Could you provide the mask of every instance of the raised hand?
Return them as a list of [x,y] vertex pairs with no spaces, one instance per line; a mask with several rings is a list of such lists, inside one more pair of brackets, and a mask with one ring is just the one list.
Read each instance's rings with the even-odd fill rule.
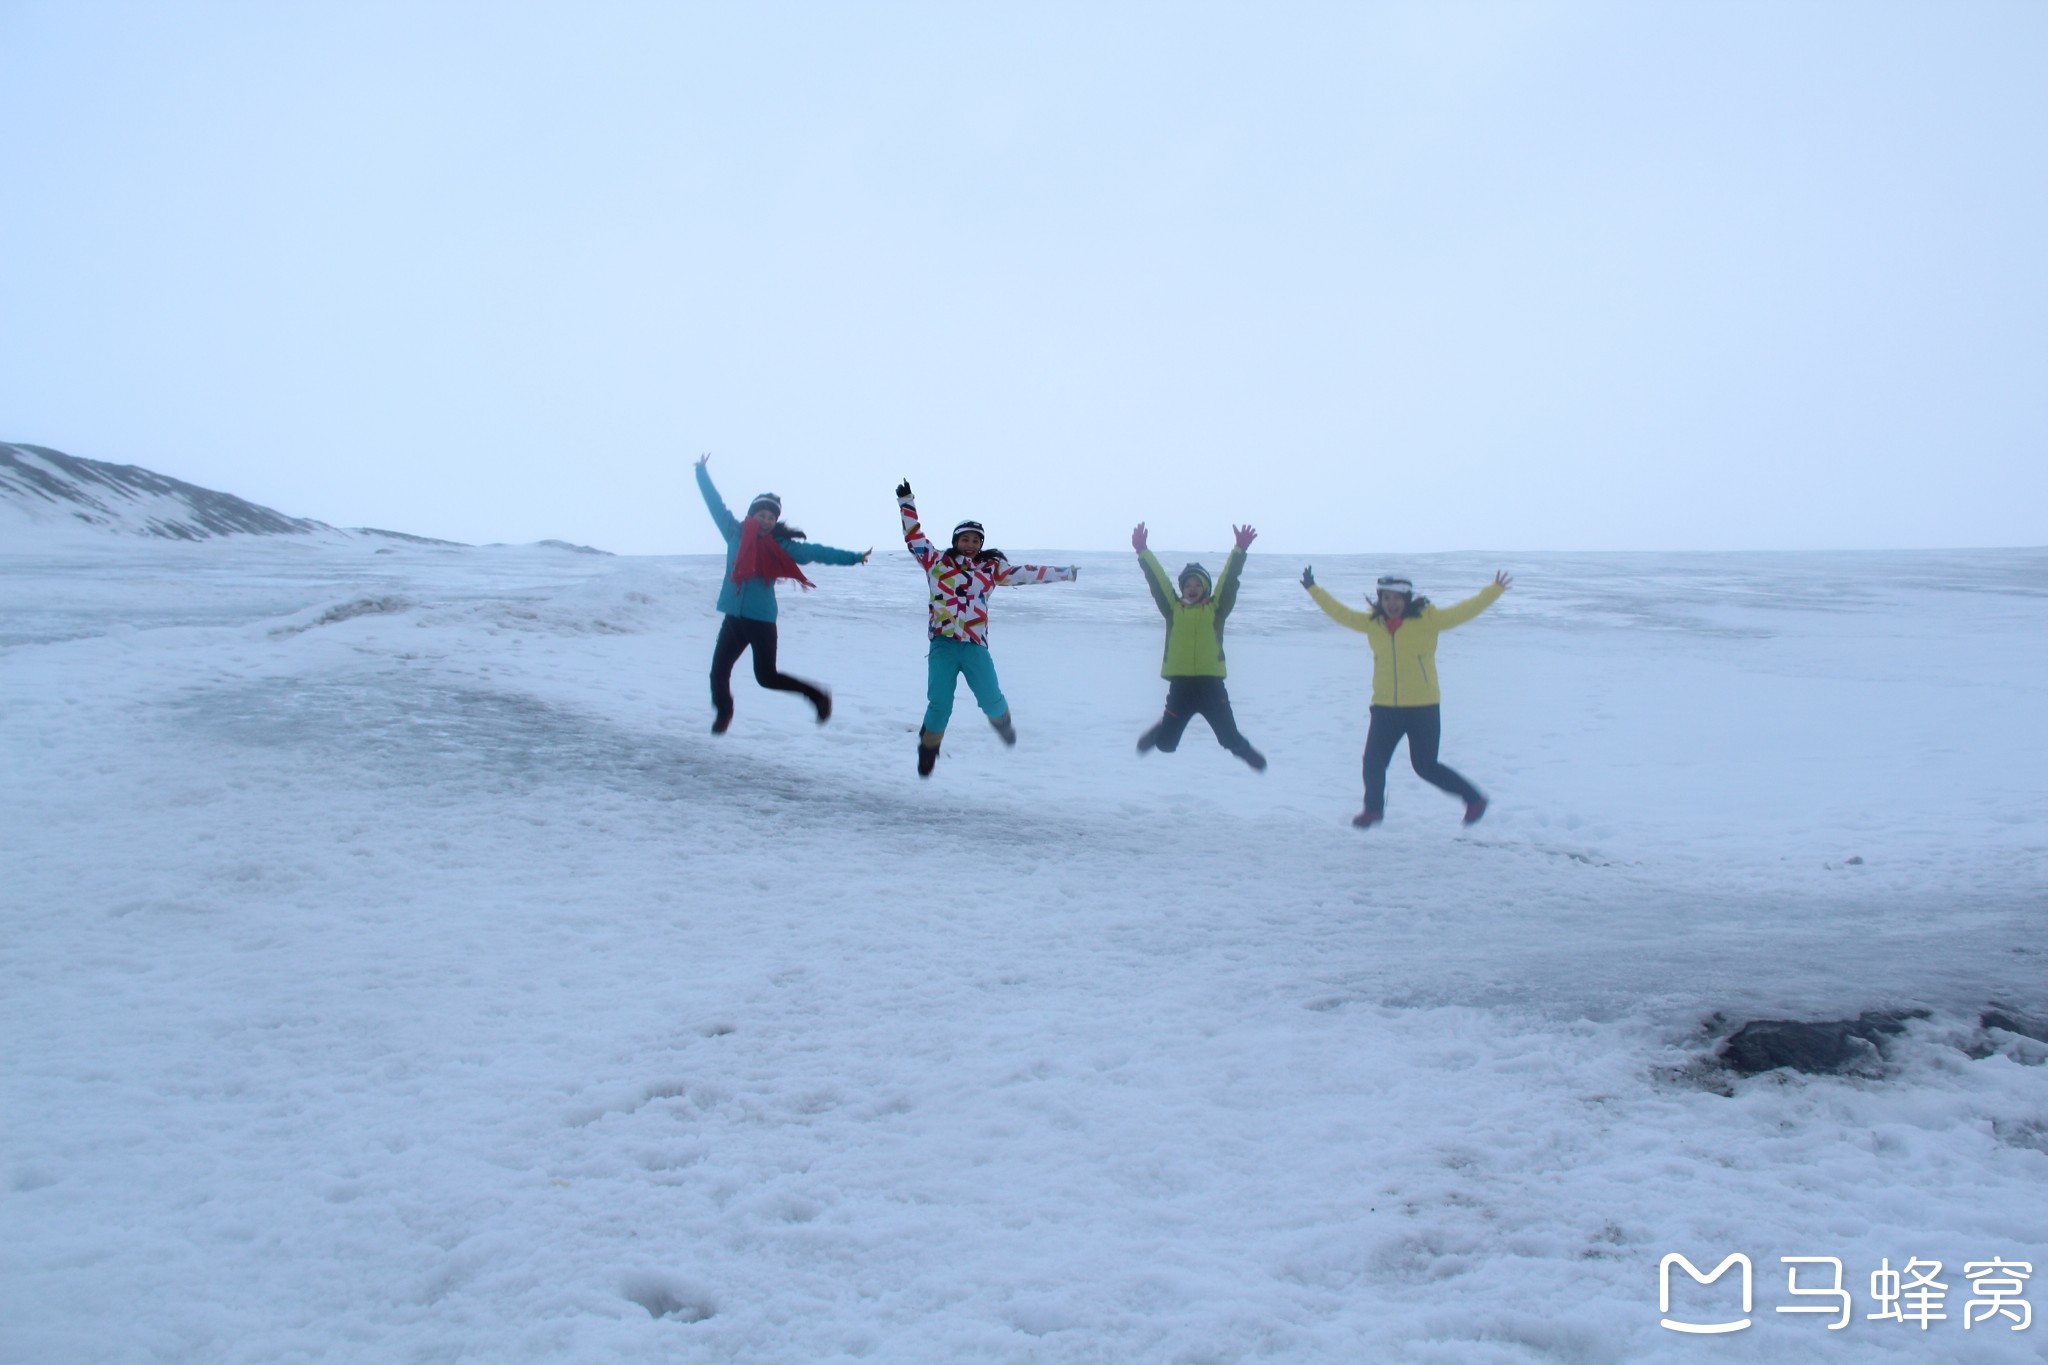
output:
[[1512,586],[1512,578],[1504,570],[1496,573],[1494,583],[1504,590]]
[[706,467],[711,456],[710,452],[704,452],[695,462],[696,467],[701,468]]
[[1134,529],[1131,536],[1131,545],[1135,551],[1142,552],[1147,549],[1148,541],[1148,531],[1145,523],[1141,521]]
[[911,487],[910,482],[906,478],[898,484],[895,491],[898,498],[903,498],[911,496]]
[[1306,589],[1313,588],[1316,584],[1313,576],[1312,567],[1305,567],[1302,574],[1301,579],[1302,586]]
[[864,565],[868,562],[873,552],[872,547],[861,553],[857,562]]
[[1247,524],[1241,527],[1233,525],[1233,530],[1236,547],[1241,550],[1247,549],[1257,535],[1256,529]]

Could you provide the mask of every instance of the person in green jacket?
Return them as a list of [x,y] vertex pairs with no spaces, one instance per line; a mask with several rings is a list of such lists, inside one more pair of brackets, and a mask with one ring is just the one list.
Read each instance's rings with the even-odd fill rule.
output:
[[1222,640],[1225,623],[1234,605],[1248,546],[1257,535],[1254,527],[1233,527],[1235,546],[1228,556],[1219,586],[1212,595],[1209,571],[1197,562],[1183,567],[1177,580],[1170,580],[1162,564],[1149,549],[1147,527],[1141,521],[1130,538],[1153,597],[1168,625],[1161,674],[1170,683],[1163,717],[1137,741],[1138,753],[1175,751],[1192,716],[1203,715],[1219,743],[1258,772],[1267,768],[1267,761],[1238,730],[1225,685],[1226,668]]
[[1497,573],[1494,582],[1464,601],[1439,610],[1425,598],[1415,597],[1411,581],[1391,575],[1378,578],[1375,604],[1368,613],[1347,607],[1314,581],[1312,568],[1305,568],[1300,581],[1323,611],[1334,620],[1367,636],[1375,659],[1370,718],[1363,760],[1365,805],[1352,824],[1368,829],[1383,819],[1386,774],[1394,752],[1404,737],[1408,740],[1411,763],[1418,776],[1465,801],[1464,824],[1471,825],[1483,817],[1489,801],[1475,786],[1438,759],[1441,736],[1440,695],[1434,656],[1440,632],[1468,622],[1499,598],[1512,583],[1507,573]]

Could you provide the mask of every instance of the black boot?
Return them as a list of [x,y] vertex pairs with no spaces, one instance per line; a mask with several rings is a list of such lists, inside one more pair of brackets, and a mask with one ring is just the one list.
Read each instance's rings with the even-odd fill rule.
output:
[[917,753],[917,770],[920,778],[928,778],[933,772],[938,755],[940,736],[920,729]]

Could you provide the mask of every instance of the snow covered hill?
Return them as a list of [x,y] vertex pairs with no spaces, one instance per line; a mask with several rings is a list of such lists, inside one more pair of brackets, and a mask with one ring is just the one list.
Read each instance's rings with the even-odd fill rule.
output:
[[82,528],[150,538],[197,541],[236,535],[285,535],[335,539],[372,536],[422,544],[454,543],[369,528],[343,530],[313,519],[291,517],[233,495],[200,487],[133,465],[120,465],[80,458],[37,445],[0,443],[0,508],[14,515],[8,519],[47,529]]
[[[1081,580],[1000,595],[990,636],[1020,737],[1006,749],[963,696],[932,779],[913,770],[925,685],[925,577],[900,551],[783,598],[780,663],[834,689],[831,723],[741,675],[732,730],[713,736],[707,682],[723,557],[609,557],[236,535],[194,544],[107,535],[0,565],[0,1361],[41,1365],[410,1361],[1078,1365],[1729,1365],[2041,1362],[2048,1324],[1996,1315],[1989,1265],[2048,1265],[2048,720],[2048,550],[1842,554],[1321,556],[1317,579],[1355,602],[1392,566],[1447,602],[1510,570],[1513,592],[1442,645],[1446,756],[1494,798],[1483,825],[1397,762],[1381,828],[1355,830],[1370,662],[1304,595],[1299,560],[1253,552],[1229,630],[1236,717],[1272,763],[1254,774],[1197,727],[1174,755],[1134,749],[1161,709],[1160,620],[1130,554],[1076,554]],[[1739,1025],[1817,1023],[1853,1061],[1832,1073],[1728,1064]],[[1880,1288],[1911,1262],[1947,1287],[1932,1320],[1885,1316]],[[1747,1326],[1706,1342],[1665,1323]]]

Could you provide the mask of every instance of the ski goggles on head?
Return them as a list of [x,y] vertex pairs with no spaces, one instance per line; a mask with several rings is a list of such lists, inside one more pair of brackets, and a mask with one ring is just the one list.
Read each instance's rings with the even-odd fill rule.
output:
[[1392,591],[1406,595],[1413,596],[1412,582],[1408,579],[1389,575],[1378,578],[1376,585],[1377,591]]

